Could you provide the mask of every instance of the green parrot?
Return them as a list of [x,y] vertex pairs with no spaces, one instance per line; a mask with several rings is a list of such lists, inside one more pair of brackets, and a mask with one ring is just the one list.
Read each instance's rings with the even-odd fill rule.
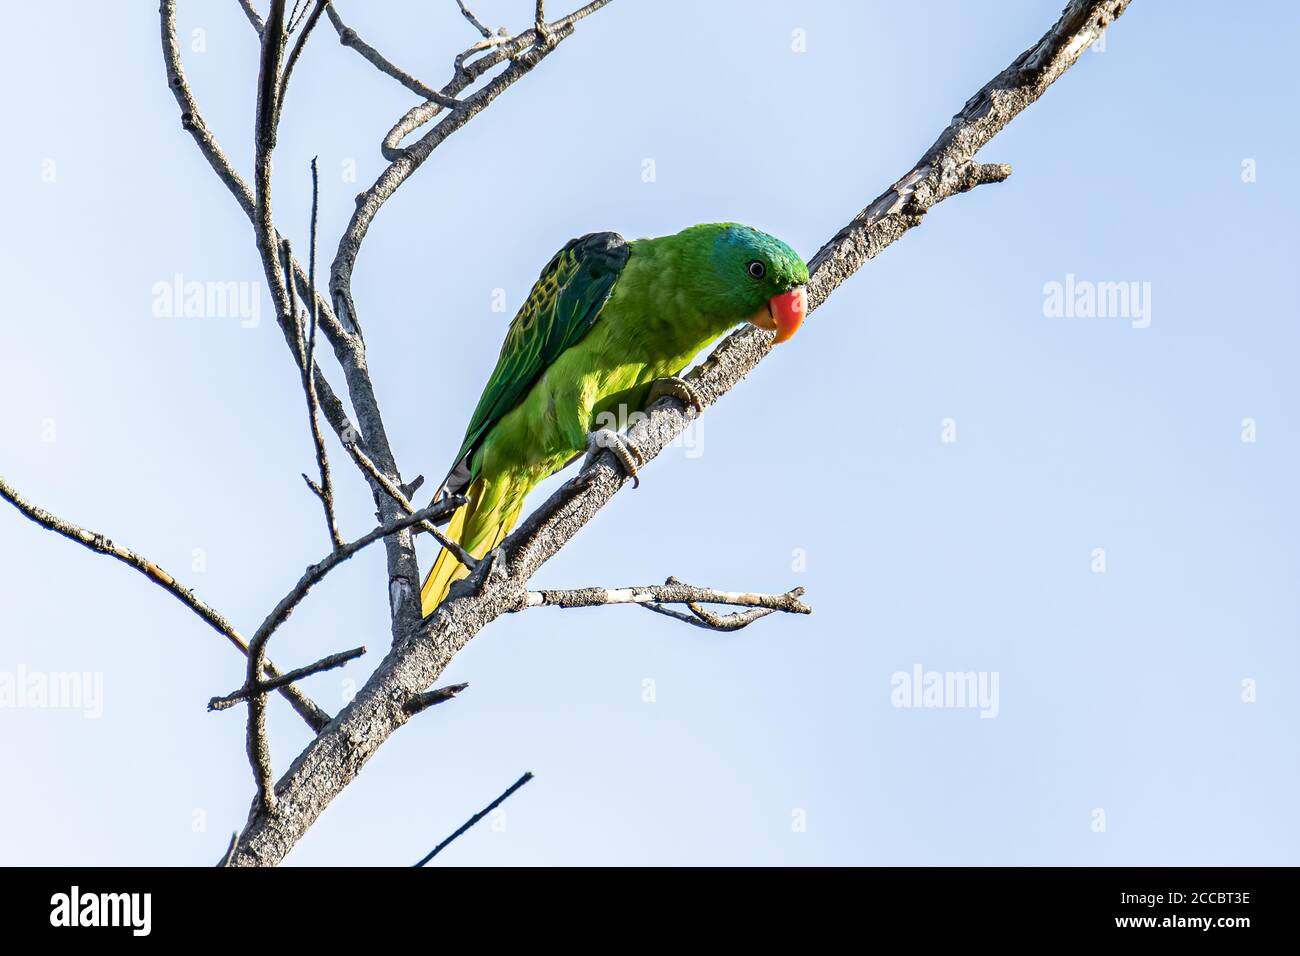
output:
[[[699,397],[678,375],[700,351],[743,320],[774,332],[777,344],[792,337],[806,314],[807,265],[786,243],[753,228],[734,222],[694,225],[674,235],[629,241],[614,232],[594,233],[570,241],[549,261],[509,328],[495,368],[476,407],[453,466],[434,498],[463,494],[468,502],[453,514],[446,533],[477,559],[489,554],[515,525],[528,491],[579,456],[610,448],[634,481],[639,463],[626,441],[613,429],[592,430],[599,421],[622,421],[667,393],[700,410]],[[442,602],[452,582],[469,572],[453,554],[443,549],[421,588],[422,613],[427,616]]]

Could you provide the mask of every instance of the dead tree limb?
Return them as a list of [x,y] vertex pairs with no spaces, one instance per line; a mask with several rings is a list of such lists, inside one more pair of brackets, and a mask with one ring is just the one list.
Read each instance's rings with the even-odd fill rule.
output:
[[292,670],[272,679],[265,679],[252,686],[245,685],[236,691],[224,696],[211,698],[208,705],[208,711],[218,711],[228,709],[236,704],[248,699],[252,694],[264,694],[316,674],[339,667],[365,654],[367,649],[363,646],[349,650],[330,655],[310,665]]
[[[552,606],[566,608],[591,607],[624,604],[637,605],[695,626],[717,631],[734,631],[774,612],[809,614],[813,611],[800,600],[804,592],[802,587],[780,594],[762,594],[746,592],[730,592],[692,586],[671,577],[662,585],[617,588],[613,589],[596,587],[570,590],[528,591],[525,600],[525,607]],[[703,604],[718,604],[743,607],[748,610],[724,615],[703,608]],[[690,614],[670,609],[669,604],[684,604]]]
[[416,94],[450,109],[455,109],[460,105],[454,98],[448,97],[424,83],[392,63],[377,50],[364,41],[355,31],[344,23],[334,6],[330,5],[327,9],[327,14],[338,35],[341,44],[354,50],[383,73],[391,77]]
[[[29,502],[0,475],[0,496],[33,522],[97,553],[112,557],[135,570],[173,596],[246,656],[249,651],[249,644],[227,618],[195,595],[193,591],[151,560],[126,547],[119,545],[102,533],[87,530]],[[330,720],[330,716],[293,685],[278,688],[281,694],[314,731],[319,732]],[[283,673],[268,660],[263,662],[262,675],[272,679],[281,677]]]
[[[294,587],[277,604],[259,627],[248,645],[248,663],[245,686],[250,688],[259,686],[258,675],[265,670],[266,648],[271,636],[288,618],[310,590],[332,570],[375,541],[384,540],[396,534],[408,532],[413,526],[445,518],[464,502],[464,498],[445,498],[427,508],[399,518],[375,529],[352,542],[335,549],[321,561],[309,567]],[[275,803],[274,791],[270,786],[270,757],[266,734],[266,692],[260,691],[248,695],[249,715],[247,734],[247,749],[258,787],[260,809],[264,812],[273,811]],[[268,18],[266,33],[272,32],[271,19]]]

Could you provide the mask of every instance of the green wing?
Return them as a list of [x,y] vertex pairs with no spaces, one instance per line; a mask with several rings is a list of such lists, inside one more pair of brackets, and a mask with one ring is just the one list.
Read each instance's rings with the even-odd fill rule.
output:
[[551,363],[565,350],[581,339],[598,317],[631,253],[628,243],[615,232],[593,233],[570,241],[547,264],[522,307],[512,321],[495,368],[473,414],[455,464],[439,493],[458,494],[472,481],[472,458],[489,431],[520,401]]

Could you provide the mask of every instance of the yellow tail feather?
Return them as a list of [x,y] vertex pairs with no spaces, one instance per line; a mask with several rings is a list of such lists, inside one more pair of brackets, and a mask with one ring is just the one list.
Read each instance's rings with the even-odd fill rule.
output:
[[[452,583],[467,573],[463,565],[447,549],[442,549],[422,586],[421,593],[422,615],[427,616],[441,603]],[[451,539],[459,542],[462,538],[467,515],[472,507],[472,502],[461,507],[454,512],[447,528],[447,536]]]
[[[445,532],[449,538],[461,544],[473,557],[481,559],[501,543],[517,521],[523,501],[501,514],[487,516],[490,523],[480,527],[476,508],[482,497],[482,483],[477,481],[467,490],[468,503],[455,511]],[[422,616],[429,616],[445,598],[453,582],[468,575],[468,570],[450,551],[442,549],[421,588]]]

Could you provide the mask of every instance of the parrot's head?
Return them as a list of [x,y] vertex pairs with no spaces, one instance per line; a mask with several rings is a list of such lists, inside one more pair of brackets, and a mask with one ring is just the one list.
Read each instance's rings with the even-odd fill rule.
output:
[[806,264],[790,246],[768,234],[748,226],[734,223],[710,224],[713,236],[708,258],[708,281],[710,296],[719,312],[734,321],[746,321],[776,333],[774,343],[785,342],[793,336],[802,323],[807,311],[806,286],[809,276]]

